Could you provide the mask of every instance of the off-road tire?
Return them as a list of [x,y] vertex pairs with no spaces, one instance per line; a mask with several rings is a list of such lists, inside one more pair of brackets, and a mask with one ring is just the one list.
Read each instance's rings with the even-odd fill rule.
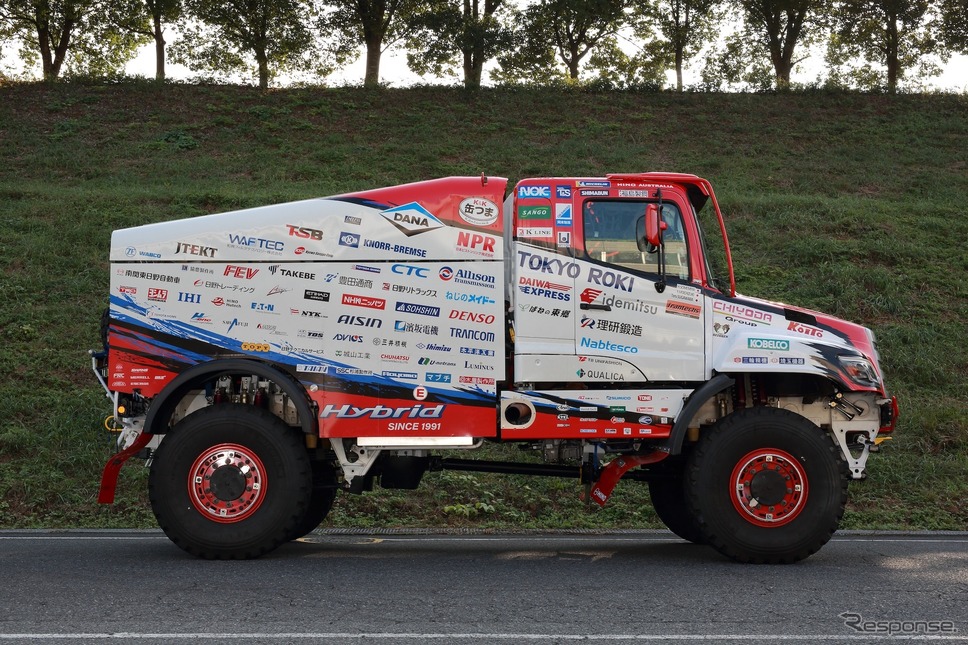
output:
[[805,418],[788,411],[769,407],[757,407],[738,411],[724,418],[701,437],[688,462],[686,496],[701,533],[707,544],[734,560],[752,563],[790,563],[806,558],[821,548],[837,529],[846,504],[848,479],[846,462],[828,434]]
[[680,538],[695,544],[704,544],[705,541],[686,499],[685,480],[683,476],[670,475],[669,477],[649,481],[649,492],[653,508],[661,521],[665,524],[667,528]]
[[247,405],[221,404],[208,407],[190,415],[170,429],[155,454],[149,476],[149,498],[160,527],[175,544],[189,553],[207,559],[248,559],[261,556],[288,540],[306,515],[312,492],[312,471],[301,433],[266,410]]
[[310,500],[302,519],[298,522],[291,534],[290,540],[295,540],[305,536],[319,526],[329,513],[336,499],[338,478],[335,465],[328,462],[312,461],[313,482]]

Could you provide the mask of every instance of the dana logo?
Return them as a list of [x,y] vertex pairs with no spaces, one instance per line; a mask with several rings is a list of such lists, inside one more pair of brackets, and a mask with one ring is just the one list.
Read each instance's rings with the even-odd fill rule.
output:
[[434,419],[442,417],[446,407],[445,403],[430,407],[426,407],[422,404],[404,407],[391,407],[380,405],[362,408],[347,404],[339,406],[328,403],[320,412],[320,418],[371,418],[376,419],[399,418],[429,418]]
[[416,201],[383,211],[382,216],[408,237],[436,229],[445,225]]
[[360,239],[360,235],[355,233],[341,232],[339,238],[339,245],[355,248],[359,248]]
[[531,185],[529,186],[520,186],[518,189],[518,197],[521,198],[550,199],[551,195],[550,186],[544,185]]
[[752,349],[772,350],[781,351],[789,351],[790,347],[790,341],[786,340],[751,338],[748,341],[748,347]]

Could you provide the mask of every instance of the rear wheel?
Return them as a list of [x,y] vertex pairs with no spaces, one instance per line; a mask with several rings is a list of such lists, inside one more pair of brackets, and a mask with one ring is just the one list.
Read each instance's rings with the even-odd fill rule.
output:
[[335,466],[328,462],[312,461],[313,483],[310,501],[303,516],[292,532],[290,540],[299,539],[314,530],[325,519],[332,507],[336,498],[338,477]]
[[661,521],[675,534],[686,541],[699,544],[705,543],[697,523],[687,502],[684,477],[680,475],[674,475],[666,478],[649,481],[650,498],[654,509]]
[[154,458],[149,478],[149,497],[159,525],[174,543],[191,554],[210,559],[245,559],[261,556],[286,541],[306,514],[312,491],[312,471],[300,433],[266,410],[245,405],[224,404],[201,409],[173,427],[162,442]]
[[793,562],[807,557],[821,548],[837,529],[846,504],[847,478],[846,463],[826,432],[799,415],[775,408],[757,407],[738,411],[725,418],[703,436],[690,458],[686,494],[700,531],[706,542],[727,556],[742,562],[767,563]]

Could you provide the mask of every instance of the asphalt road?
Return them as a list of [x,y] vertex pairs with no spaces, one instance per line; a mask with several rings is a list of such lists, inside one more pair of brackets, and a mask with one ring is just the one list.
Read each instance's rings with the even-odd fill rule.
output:
[[438,535],[315,533],[254,562],[209,562],[188,557],[157,531],[0,531],[0,643],[99,642],[108,639],[130,642],[361,643],[398,644],[430,643],[711,642],[848,642],[909,638],[968,643],[968,533],[840,534],[811,559],[789,566],[738,565],[705,547],[689,545],[664,532],[627,532],[604,535]]

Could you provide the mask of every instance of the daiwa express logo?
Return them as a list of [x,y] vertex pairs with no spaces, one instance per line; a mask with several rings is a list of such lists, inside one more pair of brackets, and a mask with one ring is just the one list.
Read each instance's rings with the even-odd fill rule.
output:
[[445,225],[416,201],[380,212],[382,216],[408,237],[436,229]]

